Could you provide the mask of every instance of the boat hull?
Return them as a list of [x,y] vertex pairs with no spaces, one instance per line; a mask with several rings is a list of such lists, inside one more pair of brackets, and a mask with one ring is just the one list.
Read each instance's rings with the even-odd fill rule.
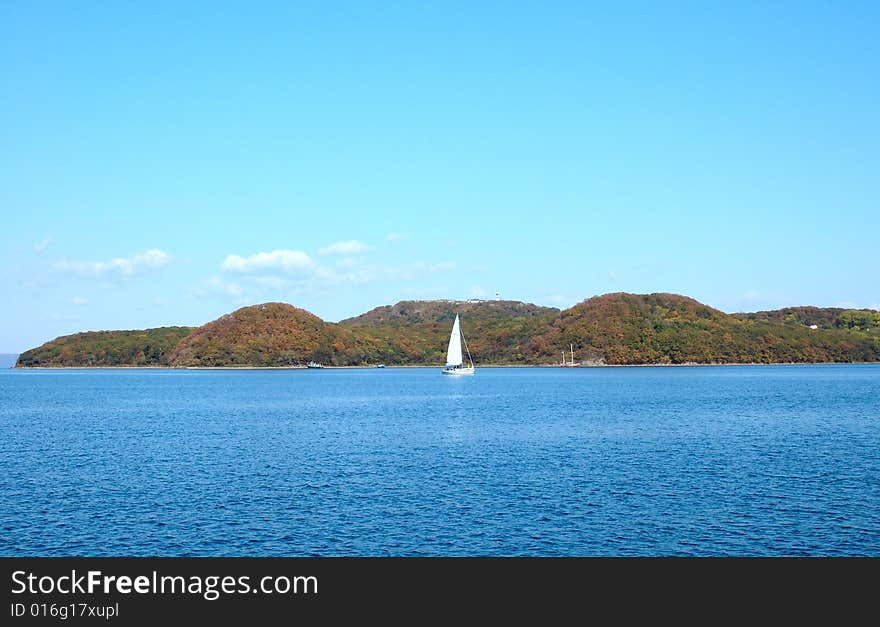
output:
[[467,367],[465,368],[444,368],[441,372],[445,375],[459,376],[470,375],[474,375],[475,369],[471,367]]

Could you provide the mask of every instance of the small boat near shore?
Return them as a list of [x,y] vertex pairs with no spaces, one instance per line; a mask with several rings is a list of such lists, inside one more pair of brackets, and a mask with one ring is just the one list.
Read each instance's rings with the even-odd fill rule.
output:
[[324,365],[320,363],[312,361],[311,361],[307,363],[307,368],[312,369],[323,369]]
[[574,361],[573,342],[570,346],[571,358],[568,364],[565,359],[565,353],[563,349],[562,353],[562,360],[561,367],[580,367],[580,363]]

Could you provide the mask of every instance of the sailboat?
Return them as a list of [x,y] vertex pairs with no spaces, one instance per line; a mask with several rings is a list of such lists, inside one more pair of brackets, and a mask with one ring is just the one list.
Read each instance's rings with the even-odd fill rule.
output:
[[573,342],[570,346],[571,354],[571,358],[570,362],[566,363],[565,358],[565,353],[563,349],[562,353],[562,367],[578,367],[582,364],[574,361]]
[[[446,364],[442,372],[444,375],[473,375],[475,371],[474,365],[470,355],[469,350],[460,329],[460,321],[457,313],[452,329],[447,351]],[[463,342],[470,366],[464,366],[463,362],[462,347]]]

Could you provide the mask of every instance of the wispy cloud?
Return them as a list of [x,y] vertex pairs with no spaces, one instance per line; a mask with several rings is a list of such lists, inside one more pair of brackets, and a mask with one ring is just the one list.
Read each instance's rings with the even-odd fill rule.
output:
[[394,244],[398,243],[407,239],[411,236],[407,233],[400,233],[394,232],[387,235],[387,240]]
[[481,298],[487,295],[487,291],[480,286],[472,286],[469,291],[469,298]]
[[851,301],[840,301],[835,304],[835,307],[846,309],[853,309],[857,308],[857,304]]
[[203,282],[202,287],[196,290],[196,295],[202,295],[207,291],[235,297],[240,296],[243,292],[243,288],[236,282],[232,281],[228,281],[222,277],[218,276],[213,276]]
[[382,273],[371,267],[350,267],[341,272],[336,269],[324,266],[316,268],[314,276],[315,279],[320,282],[332,284],[344,283],[359,284],[363,284],[371,282],[379,278]]
[[576,299],[560,293],[555,293],[545,297],[537,302],[545,302],[550,303],[554,305],[566,307],[572,306],[576,301]]
[[255,285],[266,288],[276,290],[282,290],[290,285],[290,281],[281,277],[268,275],[270,276],[261,276],[253,277],[252,280]]
[[107,261],[77,261],[63,260],[55,263],[55,269],[61,271],[89,277],[103,277],[110,276],[127,277],[144,270],[162,268],[170,262],[170,255],[159,249],[150,249],[127,258],[118,257]]
[[56,313],[52,313],[47,316],[49,320],[63,322],[69,322],[78,321],[81,319],[79,316],[64,314]]
[[365,244],[357,240],[347,240],[333,243],[318,250],[318,254],[323,256],[336,254],[349,255],[365,252],[370,248]]
[[39,254],[45,251],[49,246],[52,242],[53,238],[50,236],[48,236],[41,241],[33,245],[33,249],[35,253]]
[[613,270],[608,270],[608,271],[607,275],[609,279],[613,281],[618,279],[618,273]]
[[225,297],[237,304],[248,302],[255,302],[272,297],[277,297],[279,293],[297,291],[297,286],[303,282],[311,279],[301,277],[295,281],[280,276],[266,275],[240,274],[234,281],[222,275],[214,275],[204,280],[193,288],[190,295],[196,297],[203,297],[209,295]]
[[222,265],[222,269],[229,271],[246,272],[270,270],[279,270],[286,271],[308,269],[314,265],[313,260],[305,252],[292,250],[277,250],[270,252],[260,252],[248,257],[244,257],[233,254],[227,256]]
[[78,296],[73,297],[69,299],[69,304],[80,306],[88,304],[88,300],[82,297]]
[[749,290],[742,295],[742,300],[746,302],[752,303],[759,302],[765,300],[765,296],[762,292],[753,289]]
[[[334,286],[358,286],[381,281],[411,281],[429,274],[447,272],[456,268],[456,263],[452,261],[432,262],[413,262],[401,265],[379,263],[355,254],[344,256],[321,263],[302,251],[286,250],[277,250],[270,252],[260,252],[247,257],[231,254],[226,257],[221,266],[223,273],[208,278],[192,288],[191,295],[195,297],[211,295],[229,298],[237,302],[245,301],[258,302],[270,299],[289,298],[296,294],[321,293]],[[353,251],[366,250],[361,242],[338,242],[322,250],[332,248],[337,254],[344,250]],[[234,280],[230,275],[235,272]]]
[[423,262],[414,262],[402,265],[367,264],[355,259],[349,262],[334,267],[318,266],[314,269],[314,278],[318,281],[329,283],[341,283],[362,284],[384,280],[413,280],[427,274],[447,272],[456,268],[456,262],[441,262],[437,263]]

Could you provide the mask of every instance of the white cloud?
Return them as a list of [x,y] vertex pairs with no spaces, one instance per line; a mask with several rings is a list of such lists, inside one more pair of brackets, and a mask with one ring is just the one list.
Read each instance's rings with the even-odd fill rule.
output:
[[108,261],[87,262],[63,260],[56,263],[55,268],[60,271],[69,272],[83,276],[100,276],[115,275],[123,277],[128,277],[141,270],[159,268],[169,264],[170,256],[164,251],[157,249],[150,249],[128,258],[117,257]]
[[82,297],[78,296],[73,297],[69,299],[70,304],[77,305],[77,306],[86,305],[88,302],[88,300]]
[[48,236],[38,243],[34,244],[33,249],[35,253],[39,254],[45,251],[52,242],[52,237]]
[[240,304],[244,302],[258,302],[272,298],[277,298],[279,293],[290,292],[297,292],[301,286],[312,280],[310,276],[300,277],[294,280],[274,275],[259,275],[243,274],[231,281],[227,276],[215,275],[204,280],[193,288],[190,293],[190,297],[203,297],[207,295],[221,296],[236,304]]
[[276,250],[271,252],[260,252],[245,258],[238,255],[228,255],[221,266],[223,270],[243,272],[250,272],[256,270],[262,270],[273,269],[286,271],[308,269],[314,265],[313,260],[305,253],[301,251],[283,250]]
[[880,311],[880,303],[873,303],[869,305],[868,308],[876,311]]
[[357,240],[350,240],[348,241],[342,241],[331,244],[318,250],[318,254],[323,256],[326,255],[336,254],[349,255],[365,252],[370,248],[365,244]]
[[389,233],[387,236],[387,240],[392,243],[398,243],[407,239],[409,239],[410,235],[406,233],[398,233]]
[[[211,294],[258,302],[270,298],[291,298],[293,294],[314,293],[321,292],[332,286],[358,286],[377,281],[414,280],[427,274],[446,272],[457,268],[454,261],[436,262],[415,262],[399,266],[369,263],[365,257],[355,256],[345,256],[320,264],[301,251],[280,250],[271,252],[261,252],[248,257],[229,255],[222,264],[222,270],[238,272],[233,281],[228,274],[210,277],[192,288],[191,296],[201,296]],[[287,274],[285,270],[298,270]]]

